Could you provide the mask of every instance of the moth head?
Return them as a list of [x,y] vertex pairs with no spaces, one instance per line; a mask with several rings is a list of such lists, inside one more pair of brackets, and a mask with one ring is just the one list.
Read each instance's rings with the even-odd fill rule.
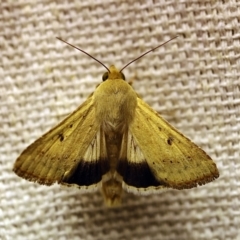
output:
[[103,82],[104,81],[109,80],[120,79],[125,80],[125,78],[124,74],[117,69],[114,65],[113,65],[109,67],[109,71],[104,73],[102,77]]

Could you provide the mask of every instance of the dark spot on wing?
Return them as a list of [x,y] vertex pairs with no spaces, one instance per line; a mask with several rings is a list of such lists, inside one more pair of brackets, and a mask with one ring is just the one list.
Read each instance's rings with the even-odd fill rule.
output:
[[60,141],[62,142],[64,140],[64,136],[63,133],[60,133],[59,136]]
[[171,145],[172,145],[173,139],[172,137],[169,137],[167,141],[168,144]]

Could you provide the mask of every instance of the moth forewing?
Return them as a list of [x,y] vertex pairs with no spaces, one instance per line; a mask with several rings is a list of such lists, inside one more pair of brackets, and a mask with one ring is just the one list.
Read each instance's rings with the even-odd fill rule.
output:
[[28,180],[37,182],[43,184],[50,185],[56,182],[60,183],[66,181],[73,173],[82,159],[86,150],[99,129],[99,123],[95,119],[95,114],[92,97],[91,95],[80,107],[59,124],[25,149],[15,162],[13,170],[16,174]]
[[159,181],[159,185],[163,185],[163,186],[177,189],[190,188],[210,182],[219,176],[217,168],[215,164],[209,156],[200,148],[179,132],[163,119],[142,100],[138,97],[138,103],[134,120],[133,121],[130,126],[130,130],[137,144],[146,158],[146,162],[150,168],[152,173],[157,181]]

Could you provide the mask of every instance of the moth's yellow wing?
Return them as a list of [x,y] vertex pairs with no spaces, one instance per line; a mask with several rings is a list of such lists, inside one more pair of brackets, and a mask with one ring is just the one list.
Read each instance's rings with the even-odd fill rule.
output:
[[[135,174],[142,173],[138,178],[145,178],[149,179],[149,186],[139,184],[134,184],[135,180],[131,184],[131,177],[127,178],[122,177],[126,184],[138,188],[143,188],[143,190],[148,190],[148,187],[157,189],[163,187],[168,187],[178,189],[190,188],[210,182],[219,176],[217,168],[215,164],[209,156],[201,149],[178,131],[162,118],[148,105],[138,97],[137,102],[137,106],[134,118],[129,127],[129,139],[132,151],[134,152],[133,156],[135,155],[141,156],[137,159],[136,157],[128,157],[132,155],[130,153],[126,160],[130,171],[135,169]],[[121,175],[126,171],[120,171]]]
[[16,174],[28,180],[37,182],[41,184],[51,185],[56,182],[66,184],[77,184],[81,186],[88,186],[96,183],[100,181],[102,176],[108,169],[106,161],[106,147],[104,144],[104,137],[100,130],[100,125],[95,117],[95,110],[93,104],[93,98],[91,95],[80,107],[59,124],[36,141],[23,151],[16,161],[13,169]]

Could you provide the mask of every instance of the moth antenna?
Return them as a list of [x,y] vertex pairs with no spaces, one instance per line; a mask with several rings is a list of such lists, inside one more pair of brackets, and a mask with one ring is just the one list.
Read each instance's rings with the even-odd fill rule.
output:
[[106,68],[109,73],[110,73],[110,70],[100,61],[85,51],[73,45],[58,37],[56,37],[57,39],[63,42],[76,49],[84,53],[89,56],[89,57],[93,59],[99,63],[105,68]]
[[128,66],[134,62],[138,60],[147,54],[166,44],[174,39],[178,37],[179,36],[176,36],[167,41],[148,51],[141,55],[135,59],[131,61],[123,67],[120,71],[121,72]]

